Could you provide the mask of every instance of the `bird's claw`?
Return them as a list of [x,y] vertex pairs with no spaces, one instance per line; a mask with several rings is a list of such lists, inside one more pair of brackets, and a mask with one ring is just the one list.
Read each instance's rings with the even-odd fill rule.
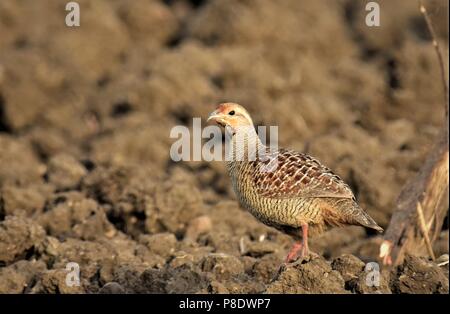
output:
[[286,268],[291,267],[298,266],[296,265],[304,264],[310,261],[319,257],[319,255],[313,252],[309,252],[305,254],[301,254],[297,259],[290,262],[286,262],[282,264],[282,267]]

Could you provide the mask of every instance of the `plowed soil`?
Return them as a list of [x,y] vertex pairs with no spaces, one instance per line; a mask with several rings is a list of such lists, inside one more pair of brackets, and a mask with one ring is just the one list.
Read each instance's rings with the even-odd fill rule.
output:
[[[69,28],[65,24],[65,1],[49,0],[30,1],[2,0],[0,4],[0,293],[430,293],[448,293],[448,269],[419,256],[407,256],[403,264],[392,268],[381,266],[379,286],[368,285],[366,263],[377,262],[381,236],[359,227],[336,228],[311,241],[311,250],[318,254],[292,265],[281,265],[293,239],[265,226],[239,207],[222,162],[173,162],[169,156],[171,127],[179,124],[190,127],[195,116],[204,119],[222,101],[235,101],[247,107],[257,125],[278,125],[280,146],[307,152],[331,168],[350,184],[361,206],[385,229],[388,224],[402,185],[418,171],[439,132],[444,113],[439,67],[424,21],[414,0],[380,0],[381,27],[366,27],[364,1],[235,0],[171,1],[79,0],[82,26]],[[425,1],[443,49],[448,53],[447,1]],[[81,279],[79,287],[66,285],[68,262],[79,263]],[[448,231],[446,226],[434,248],[436,255],[448,254]]]

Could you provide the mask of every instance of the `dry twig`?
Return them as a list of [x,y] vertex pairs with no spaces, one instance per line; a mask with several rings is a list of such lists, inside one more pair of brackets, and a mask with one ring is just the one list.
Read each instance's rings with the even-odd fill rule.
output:
[[433,262],[435,260],[435,256],[432,248],[428,232],[429,232],[429,228],[427,228],[425,221],[425,220],[422,207],[420,203],[421,202],[417,203],[417,211],[419,223],[420,228],[425,241],[426,247],[429,254],[432,258]]
[[423,16],[425,20],[429,31],[432,38],[432,43],[435,49],[438,59],[440,67],[441,73],[444,92],[444,98],[445,112],[447,118],[448,116],[448,91],[449,93],[448,85],[446,77],[444,61],[434,28],[425,6],[421,0],[419,0],[419,9]]

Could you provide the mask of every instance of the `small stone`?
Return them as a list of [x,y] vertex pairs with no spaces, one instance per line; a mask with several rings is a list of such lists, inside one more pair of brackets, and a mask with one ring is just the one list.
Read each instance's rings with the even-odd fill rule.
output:
[[116,282],[108,282],[99,290],[99,294],[124,294],[125,292],[124,288],[118,283]]

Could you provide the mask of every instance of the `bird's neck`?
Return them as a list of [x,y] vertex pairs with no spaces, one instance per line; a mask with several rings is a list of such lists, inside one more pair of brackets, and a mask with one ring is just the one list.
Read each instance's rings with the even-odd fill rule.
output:
[[266,149],[266,146],[262,143],[253,126],[247,127],[242,127],[235,131],[231,136],[227,136],[226,141],[226,159],[228,163],[243,162],[248,162],[257,160]]

